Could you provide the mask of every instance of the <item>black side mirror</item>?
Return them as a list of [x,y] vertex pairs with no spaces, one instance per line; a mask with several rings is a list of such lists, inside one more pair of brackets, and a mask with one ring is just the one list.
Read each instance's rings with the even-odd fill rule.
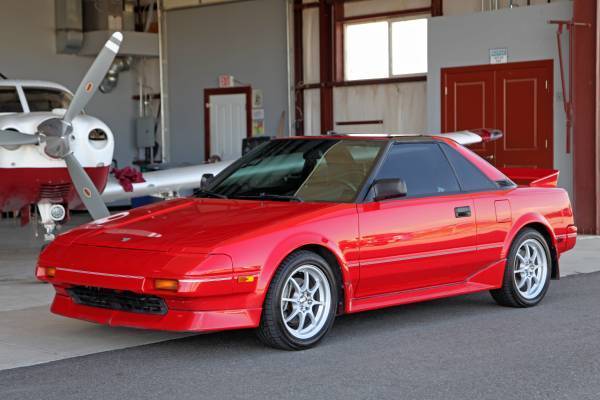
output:
[[407,189],[405,181],[401,179],[381,179],[375,181],[372,186],[373,194],[374,201],[380,201],[388,199],[403,197],[407,196]]
[[207,174],[203,174],[201,180],[200,185],[200,189],[203,190],[207,188],[209,184],[213,181],[214,177],[214,174],[210,173],[205,173]]

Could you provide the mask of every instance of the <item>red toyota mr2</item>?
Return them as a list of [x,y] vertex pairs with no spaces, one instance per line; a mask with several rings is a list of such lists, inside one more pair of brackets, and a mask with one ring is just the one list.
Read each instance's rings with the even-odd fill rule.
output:
[[328,136],[275,139],[251,151],[211,180],[192,198],[178,199],[125,212],[76,228],[58,237],[40,256],[36,276],[55,285],[56,295],[51,310],[60,315],[111,325],[162,330],[203,332],[254,327],[265,344],[284,349],[302,349],[315,345],[331,328],[337,315],[488,290],[499,305],[525,308],[538,304],[547,292],[551,278],[559,278],[559,257],[575,245],[577,231],[567,192],[557,187],[558,171],[513,168],[500,171],[461,145],[483,141],[484,135],[466,132],[452,135]]

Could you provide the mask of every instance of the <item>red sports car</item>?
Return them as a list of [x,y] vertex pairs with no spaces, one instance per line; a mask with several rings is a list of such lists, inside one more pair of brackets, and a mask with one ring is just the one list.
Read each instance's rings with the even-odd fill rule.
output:
[[[58,237],[40,256],[36,276],[53,284],[57,292],[51,309],[56,314],[110,325],[174,331],[211,331],[257,327],[258,336],[267,344],[281,349],[303,349],[316,344],[330,330],[337,315],[488,290],[500,305],[528,308],[540,302],[548,290],[550,279],[559,277],[559,257],[575,245],[577,231],[567,192],[556,187],[559,172],[550,170],[510,169],[500,171],[457,142],[449,137],[417,135],[363,136],[339,135],[271,140],[248,153],[210,181],[192,198],[178,199],[125,212],[79,227]],[[464,143],[481,141],[480,136],[466,132]]]

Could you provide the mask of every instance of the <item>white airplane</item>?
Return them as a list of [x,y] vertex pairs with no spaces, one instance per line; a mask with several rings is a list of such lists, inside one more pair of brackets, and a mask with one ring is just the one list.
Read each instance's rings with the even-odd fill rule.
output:
[[[44,226],[46,240],[53,240],[57,225],[68,217],[68,210],[84,205],[94,220],[107,217],[109,213],[104,201],[112,201],[151,194],[174,192],[198,187],[204,174],[217,174],[232,162],[224,162],[172,169],[144,174],[145,183],[135,184],[133,192],[125,192],[117,182],[108,178],[114,150],[114,137],[109,127],[97,118],[84,114],[84,108],[96,91],[117,54],[123,37],[120,32],[115,32],[107,42],[91,66],[74,95],[66,87],[51,82],[27,80],[0,80],[0,212],[21,212],[22,224],[29,223],[31,205],[36,205],[39,212],[40,222]],[[100,196],[104,192],[105,200]]]

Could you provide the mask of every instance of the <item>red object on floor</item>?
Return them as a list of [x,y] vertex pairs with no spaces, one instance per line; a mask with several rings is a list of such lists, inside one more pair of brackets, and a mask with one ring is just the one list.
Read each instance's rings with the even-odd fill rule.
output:
[[125,191],[126,192],[133,192],[133,183],[141,183],[145,182],[142,173],[136,169],[129,166],[121,169],[113,168],[111,172],[119,182]]

